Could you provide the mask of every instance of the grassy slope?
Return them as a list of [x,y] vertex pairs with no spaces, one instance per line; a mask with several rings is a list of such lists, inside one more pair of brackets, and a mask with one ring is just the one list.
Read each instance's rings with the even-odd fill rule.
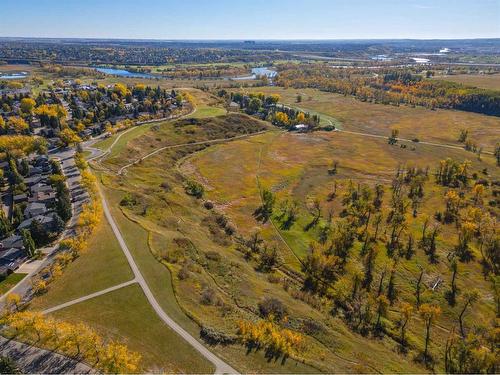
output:
[[[176,294],[182,306],[198,320],[229,333],[235,333],[235,321],[241,313],[236,311],[222,316],[216,308],[199,305],[199,295],[204,285],[210,285],[215,280],[220,289],[221,297],[230,305],[235,303],[231,298],[238,298],[238,305],[253,306],[265,295],[274,295],[286,301],[293,313],[294,318],[307,316],[337,328],[319,339],[337,354],[329,353],[321,344],[310,342],[315,348],[317,356],[324,358],[316,365],[330,371],[370,371],[371,366],[382,366],[376,358],[385,358],[384,371],[421,371],[421,369],[403,361],[390,350],[391,342],[376,343],[362,338],[346,330],[337,319],[324,318],[306,305],[296,300],[290,300],[290,296],[267,282],[265,274],[255,274],[250,265],[241,261],[241,255],[229,248],[220,247],[212,241],[200,221],[206,214],[192,198],[186,197],[176,175],[171,172],[171,157],[178,157],[169,152],[164,152],[130,169],[124,181],[115,181],[120,188],[138,195],[141,204],[136,209],[125,211],[146,228],[159,233],[153,236],[153,248],[160,256],[166,252],[175,251],[175,244],[178,238],[187,237],[191,241],[194,251],[201,256],[206,251],[216,251],[223,255],[223,261],[208,267],[208,273],[193,274],[193,280],[186,282],[175,279]],[[200,153],[209,155],[218,150],[217,166],[212,166],[223,178],[221,191],[230,191],[237,199],[230,204],[235,207],[241,207],[243,201],[257,191],[255,187],[255,175],[252,171],[256,164],[257,149],[250,149],[247,154],[242,145],[259,143],[256,139],[273,137],[275,134],[267,134],[242,141],[232,142],[224,146],[211,147]],[[145,146],[146,150],[151,142],[147,137],[133,142],[128,146],[134,150]],[[167,194],[161,193],[158,187],[162,181],[168,181],[174,191]],[[237,156],[224,152],[225,148],[236,144]],[[368,359],[362,352],[368,349],[373,356]],[[171,269],[179,271],[179,264],[170,264]],[[248,181],[250,185],[241,186],[242,181]],[[289,145],[290,149],[297,150],[296,145]],[[237,356],[233,356],[233,361],[241,361]],[[170,134],[169,140],[175,139],[174,134]],[[342,361],[336,354],[348,359]],[[246,216],[246,223],[253,223]],[[239,174],[231,174],[235,170],[239,170]],[[224,349],[226,356],[229,349]],[[292,169],[288,163],[288,170]]]
[[99,226],[95,233],[89,242],[88,250],[82,254],[78,259],[68,265],[61,277],[53,282],[49,286],[49,290],[46,294],[34,299],[30,305],[31,309],[42,309],[54,306],[107,288],[129,280],[133,278],[133,274],[107,221],[103,217]]
[[[441,158],[448,156],[461,160],[468,157],[468,152],[457,150],[449,150],[428,146],[418,145],[415,151],[388,146],[385,140],[369,139],[342,133],[306,135],[294,135],[287,133],[277,138],[267,134],[252,139],[214,147],[196,155],[190,161],[190,172],[210,187],[208,198],[214,200],[231,218],[243,233],[250,234],[258,224],[250,218],[252,212],[259,203],[258,191],[251,176],[258,172],[255,158],[261,147],[265,145],[259,174],[263,185],[277,194],[279,200],[290,198],[298,200],[302,210],[298,220],[291,230],[280,232],[299,257],[304,256],[309,241],[316,238],[317,231],[304,232],[302,228],[310,221],[311,217],[307,212],[307,204],[315,197],[320,198],[324,213],[331,207],[337,214],[341,209],[338,201],[328,204],[325,199],[335,179],[339,184],[339,196],[347,178],[370,184],[377,182],[388,184],[398,164],[407,163],[434,167]],[[418,275],[418,263],[426,268],[428,281],[437,276],[445,277],[445,285],[438,293],[426,292],[424,300],[437,302],[445,309],[439,324],[445,328],[436,328],[433,348],[442,359],[442,350],[449,330],[455,321],[458,308],[451,308],[443,301],[442,292],[448,288],[446,284],[449,273],[445,255],[454,246],[456,234],[452,226],[447,226],[441,235],[439,244],[440,262],[436,265],[429,265],[424,255],[419,253],[412,261],[404,262],[398,273],[398,285],[403,299],[412,301],[413,288],[408,283]],[[488,283],[483,278],[478,263],[460,264],[459,288],[466,290],[471,279],[476,287],[481,290],[483,301],[467,319],[469,325],[476,321],[486,322],[491,318],[493,309]],[[426,197],[420,212],[432,216],[436,210],[444,205],[442,199],[445,189],[437,187],[430,181],[426,187]],[[410,328],[412,340],[418,348],[422,346],[422,323],[417,319]],[[382,269],[388,262],[383,244],[379,244],[380,250],[377,265],[376,282]],[[492,171],[496,171],[491,157],[480,163],[473,159],[473,169],[477,171],[485,167]],[[340,166],[338,175],[334,178],[325,173],[332,161],[337,160]],[[418,238],[423,219],[421,214],[410,230]],[[271,228],[267,225],[262,227],[262,233],[270,240],[276,239]],[[366,343],[353,350],[367,351]],[[397,319],[397,313],[391,311],[390,315],[393,320]],[[353,256],[358,259],[359,246]],[[243,200],[239,192],[245,192]],[[245,165],[246,169],[241,170],[241,165]],[[347,346],[348,341],[340,340]],[[276,245],[283,245],[280,240]]]

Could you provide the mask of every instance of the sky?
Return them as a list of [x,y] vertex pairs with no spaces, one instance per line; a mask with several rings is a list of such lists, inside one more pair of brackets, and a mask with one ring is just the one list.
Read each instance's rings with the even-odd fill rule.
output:
[[488,38],[500,37],[500,0],[246,0],[51,0],[0,0],[0,37],[72,37],[95,38],[158,39],[395,39],[402,38],[433,39]]

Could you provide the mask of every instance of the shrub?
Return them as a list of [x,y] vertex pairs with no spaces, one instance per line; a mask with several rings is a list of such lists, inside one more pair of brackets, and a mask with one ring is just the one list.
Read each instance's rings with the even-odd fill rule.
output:
[[120,206],[124,206],[129,207],[133,206],[137,204],[137,201],[135,197],[134,197],[129,193],[127,193],[122,199],[120,202]]
[[213,209],[214,205],[211,201],[205,201],[204,204],[204,209],[205,207],[208,211],[209,210]]
[[278,320],[280,320],[287,314],[287,310],[285,306],[282,301],[276,298],[272,297],[267,297],[258,304],[259,312],[262,317],[268,317],[272,316]]
[[219,298],[215,290],[211,288],[207,287],[203,291],[201,295],[200,302],[201,303],[205,305],[215,305],[219,303]]
[[221,257],[220,254],[214,251],[210,251],[206,253],[205,254],[206,258],[210,260],[216,261],[220,261]]
[[187,266],[184,266],[179,270],[178,275],[179,280],[185,280],[189,278],[190,274],[190,273]]
[[162,188],[167,192],[170,192],[172,189],[170,185],[167,181],[165,181],[161,183],[160,186]]
[[187,181],[185,186],[185,190],[186,194],[193,196],[199,199],[203,197],[204,191],[204,186],[194,181]]

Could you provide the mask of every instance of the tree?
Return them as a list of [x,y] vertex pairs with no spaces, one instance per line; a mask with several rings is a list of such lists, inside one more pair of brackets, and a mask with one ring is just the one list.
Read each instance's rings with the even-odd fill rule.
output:
[[469,307],[472,307],[473,304],[478,301],[479,297],[479,293],[477,290],[473,289],[465,292],[463,298],[464,304],[459,315],[459,319],[460,331],[463,338],[464,338],[466,337],[464,324],[464,317],[466,312]]
[[34,257],[36,254],[36,246],[31,234],[29,230],[25,229],[21,229],[21,235],[23,238],[23,244],[26,251],[27,251],[30,258]]
[[261,108],[262,106],[262,100],[258,98],[255,97],[251,99],[248,105],[248,109],[251,114],[257,113]]
[[59,134],[59,137],[61,144],[65,147],[81,142],[82,142],[82,140],[72,129],[68,128],[65,128],[67,129],[63,129]]
[[275,202],[275,198],[273,193],[270,191],[266,189],[264,189],[261,194],[262,205],[254,212],[254,216],[255,216],[259,219],[260,219],[264,222],[265,222],[271,217],[273,210]]
[[305,119],[305,114],[303,112],[299,112],[299,113],[296,118],[296,122],[301,124],[305,122],[306,118]]
[[34,109],[36,105],[36,101],[31,98],[23,98],[20,103],[20,107],[21,111],[25,114],[30,115],[32,114]]
[[10,116],[7,123],[7,128],[12,132],[16,134],[21,134],[26,132],[29,128],[28,124],[26,122],[23,118],[15,116]]
[[19,311],[19,306],[21,302],[21,297],[19,294],[13,293],[9,293],[6,298],[6,304],[9,310],[13,309],[14,307],[16,312]]
[[377,319],[375,327],[377,331],[382,331],[381,318],[387,314],[387,308],[389,304],[389,301],[385,295],[382,294],[377,297],[376,301],[377,305]]
[[406,334],[407,326],[412,316],[413,312],[413,306],[406,302],[402,302],[400,308],[400,317],[399,324],[401,331],[400,342],[401,340],[401,346],[405,351],[406,349],[407,343]]
[[445,293],[445,297],[448,301],[449,305],[454,306],[456,302],[456,297],[458,290],[458,288],[456,284],[456,279],[458,271],[458,264],[456,260],[454,259],[453,258],[450,264],[450,268],[452,272],[452,277],[450,290],[449,290]]
[[419,313],[423,320],[425,325],[425,346],[423,354],[423,360],[427,363],[430,357],[428,351],[431,335],[431,327],[433,322],[438,318],[441,313],[441,307],[428,304],[422,304],[419,309]]
[[266,297],[258,303],[259,313],[263,318],[267,318],[276,319],[276,321],[280,321],[286,316],[288,312],[286,307],[281,300],[274,297]]

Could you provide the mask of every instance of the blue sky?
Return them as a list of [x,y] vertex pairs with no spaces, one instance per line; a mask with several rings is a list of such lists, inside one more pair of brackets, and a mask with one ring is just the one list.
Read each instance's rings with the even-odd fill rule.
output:
[[0,0],[0,36],[60,37],[186,39],[365,39],[388,38],[465,38],[500,37],[500,0],[251,0],[183,0]]

